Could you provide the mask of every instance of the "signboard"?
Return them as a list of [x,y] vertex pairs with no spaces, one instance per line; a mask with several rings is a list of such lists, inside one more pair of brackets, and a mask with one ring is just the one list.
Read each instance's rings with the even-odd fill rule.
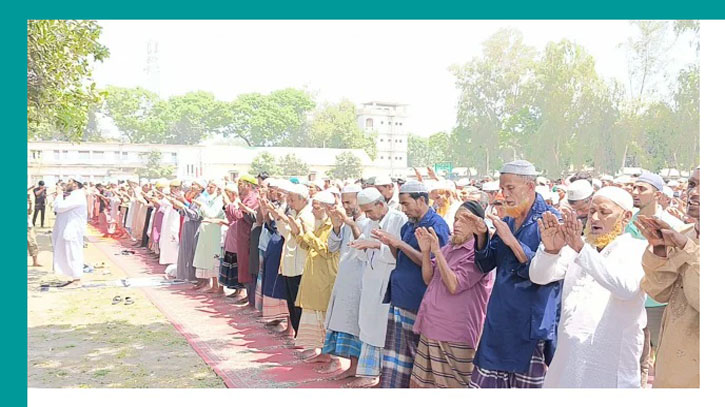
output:
[[451,162],[448,162],[444,163],[438,163],[434,165],[434,169],[435,173],[444,172],[449,176],[451,175],[453,170],[453,166]]

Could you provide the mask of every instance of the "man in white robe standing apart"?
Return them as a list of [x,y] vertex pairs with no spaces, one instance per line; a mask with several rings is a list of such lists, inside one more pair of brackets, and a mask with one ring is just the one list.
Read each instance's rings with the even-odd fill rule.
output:
[[57,186],[57,196],[53,204],[56,219],[52,233],[53,255],[53,269],[56,273],[63,274],[73,279],[72,283],[79,283],[83,272],[84,263],[83,258],[83,242],[87,220],[87,200],[82,188],[82,184],[74,180],[67,184],[65,192],[69,194],[65,197],[61,186]]
[[564,223],[560,225],[555,215],[547,212],[538,220],[542,243],[531,263],[529,274],[532,282],[541,285],[564,279],[557,348],[544,381],[544,387],[569,388],[640,388],[640,358],[644,341],[643,329],[646,323],[645,294],[640,285],[644,272],[640,261],[648,243],[634,238],[624,231],[632,216],[633,200],[629,193],[622,189],[611,186],[602,188],[595,193],[590,205],[587,225],[582,238],[581,233],[582,223],[575,212],[567,208],[563,210]]

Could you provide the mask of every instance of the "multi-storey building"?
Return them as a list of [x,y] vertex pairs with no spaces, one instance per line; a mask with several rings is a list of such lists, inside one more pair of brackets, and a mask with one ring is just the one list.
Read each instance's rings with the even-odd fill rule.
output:
[[378,102],[374,101],[363,104],[358,110],[358,125],[367,133],[374,133],[376,137],[377,154],[373,163],[378,169],[377,173],[382,173],[396,177],[406,177],[408,172],[407,157],[408,146],[407,117],[407,105],[394,103]]

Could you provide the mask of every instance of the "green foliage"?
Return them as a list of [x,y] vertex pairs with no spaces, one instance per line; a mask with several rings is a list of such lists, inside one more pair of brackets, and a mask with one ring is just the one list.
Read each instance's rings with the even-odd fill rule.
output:
[[166,124],[168,133],[166,139],[168,143],[173,144],[195,145],[213,134],[220,132],[227,120],[227,114],[224,103],[217,101],[210,92],[191,92],[181,96],[175,96],[166,101],[160,103],[158,109],[160,111],[161,121]]
[[91,64],[95,61],[101,61],[108,57],[109,50],[98,42],[102,28],[94,21],[82,20],[29,20],[27,24],[28,43],[27,68],[28,91],[27,95],[28,139],[58,139],[76,142],[81,141],[88,118],[88,112],[92,106],[100,102],[100,96],[91,77]]
[[654,171],[667,167],[690,169],[699,161],[699,66],[694,64],[681,72],[677,78],[676,90],[669,98],[656,92],[655,85],[660,83],[673,37],[690,33],[697,37],[699,26],[698,22],[678,23],[660,22],[635,22],[638,32],[627,44],[630,61],[630,82],[628,88],[615,81],[605,82],[596,72],[593,57],[577,44],[568,40],[549,43],[540,54],[523,43],[521,34],[512,30],[500,30],[484,43],[483,53],[462,66],[452,67],[460,93],[457,124],[450,136],[451,153],[445,150],[445,143],[433,147],[420,138],[411,138],[409,145],[409,163],[421,167],[439,159],[438,150],[451,156],[455,165],[475,168],[481,173],[491,173],[505,161],[522,158],[532,161],[549,176],[555,178],[576,169],[593,167],[596,171],[613,173],[623,166],[641,166]]
[[360,178],[362,175],[362,164],[360,158],[350,152],[344,152],[337,155],[335,159],[335,163],[334,167],[326,172],[328,176],[334,179],[339,179],[343,180],[351,178]]
[[431,167],[438,163],[454,161],[454,150],[451,135],[444,132],[439,132],[426,138],[410,135],[408,141],[408,164],[413,167]]
[[309,126],[304,146],[330,148],[346,148],[363,149],[373,160],[376,154],[375,133],[366,134],[358,125],[355,105],[350,101],[344,100],[337,104],[326,104],[316,111]]
[[156,150],[154,150],[144,154],[145,161],[145,165],[143,168],[137,169],[137,175],[142,178],[148,178],[152,179],[157,178],[170,178],[174,175],[176,168],[173,166],[166,166],[162,165],[162,153]]
[[110,86],[105,89],[106,94],[104,106],[104,113],[109,116],[129,143],[163,143],[167,141],[166,135],[169,127],[161,113],[163,109],[160,105],[160,100],[158,95],[139,87],[135,88],[122,88]]
[[279,160],[279,164],[281,175],[288,176],[304,175],[309,173],[309,168],[308,164],[303,161],[293,153],[291,153],[286,155]]
[[281,174],[281,168],[277,165],[275,157],[270,153],[266,152],[262,152],[254,158],[251,164],[250,169],[250,173],[255,175],[266,171],[268,175],[273,177]]

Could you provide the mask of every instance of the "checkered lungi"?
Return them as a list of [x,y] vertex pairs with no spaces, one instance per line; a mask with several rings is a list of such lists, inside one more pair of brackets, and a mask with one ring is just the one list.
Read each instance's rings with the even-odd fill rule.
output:
[[321,352],[324,354],[330,354],[346,358],[359,358],[362,345],[361,341],[356,337],[347,333],[328,330],[325,337],[325,342]]
[[238,282],[237,254],[225,251],[223,260],[222,260],[219,271],[219,284],[220,284],[230,289],[238,289],[242,288],[242,284]]
[[417,314],[391,305],[388,319],[387,334],[383,354],[381,384],[381,388],[409,388],[411,374],[418,345],[419,335],[413,332],[413,327]]
[[469,386],[471,388],[542,388],[545,376],[548,368],[545,362],[544,353],[544,341],[540,341],[537,345],[531,359],[528,371],[524,374],[483,369],[474,365],[474,368]]
[[324,324],[326,313],[323,311],[318,311],[306,309],[303,308],[300,320],[299,327],[295,340],[295,345],[309,349],[323,348],[325,341],[325,329]]
[[356,371],[356,377],[363,377],[376,378],[380,376],[383,354],[383,348],[373,346],[364,342],[361,342],[362,345]]

